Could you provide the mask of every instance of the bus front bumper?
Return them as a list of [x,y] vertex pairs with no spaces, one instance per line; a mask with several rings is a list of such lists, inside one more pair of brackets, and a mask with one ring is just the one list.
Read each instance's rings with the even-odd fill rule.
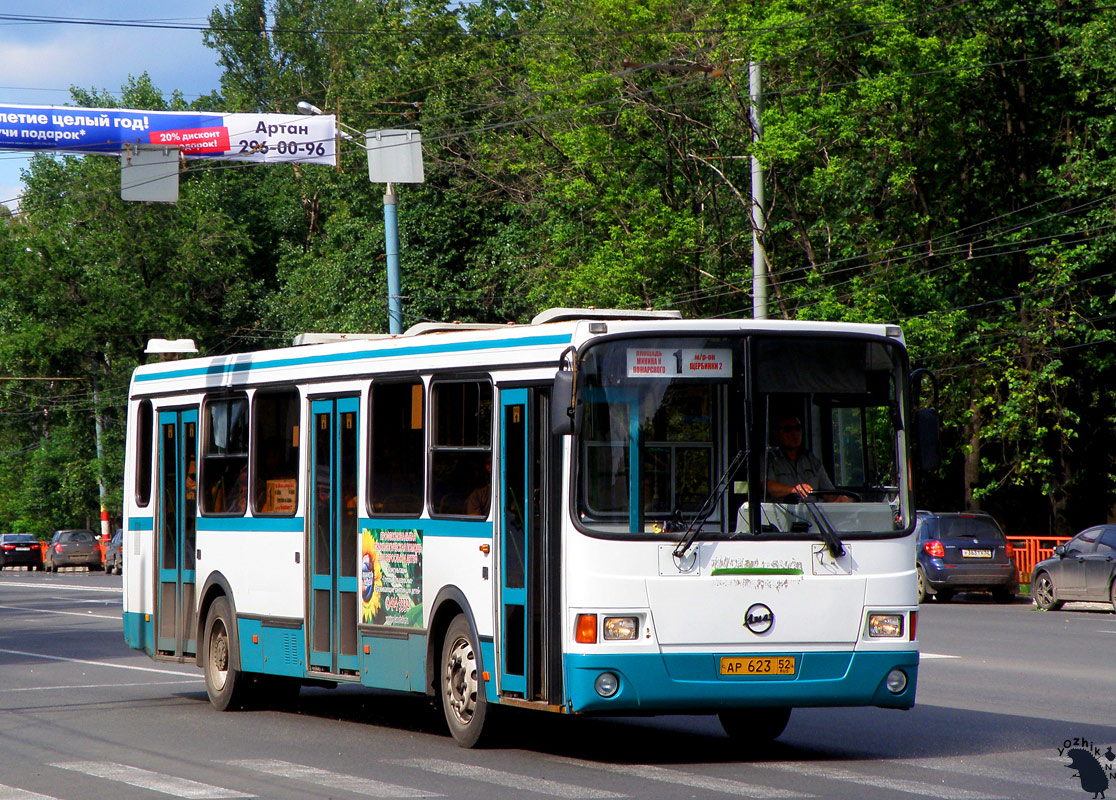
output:
[[[831,706],[872,706],[905,709],[914,705],[919,657],[917,651],[857,652],[837,652],[777,653],[796,657],[795,674],[784,676],[720,675],[720,654],[566,654],[566,676],[568,708],[571,713],[620,714],[633,713],[712,713],[730,708],[764,706],[812,707]],[[594,687],[601,673],[613,673],[620,687],[610,697],[602,697]],[[896,694],[887,687],[887,677],[897,669],[906,677],[906,686]]]

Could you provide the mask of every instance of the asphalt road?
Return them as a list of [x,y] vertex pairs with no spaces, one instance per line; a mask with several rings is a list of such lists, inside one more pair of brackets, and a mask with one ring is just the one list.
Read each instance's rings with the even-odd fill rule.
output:
[[291,710],[218,713],[208,704],[199,669],[154,662],[124,646],[120,628],[120,578],[78,571],[57,574],[0,572],[0,800],[131,798],[354,798],[358,797],[539,798],[825,797],[875,800],[885,798],[1089,798],[1059,749],[1067,739],[1089,740],[1103,755],[1116,741],[1116,615],[1102,605],[1041,614],[1023,601],[1008,607],[965,596],[949,605],[924,604],[918,626],[923,655],[916,709],[908,712],[862,709],[797,709],[780,741],[764,751],[743,752],[727,738],[713,718],[571,719],[524,713],[505,716],[503,746],[478,752],[457,748],[423,698],[351,689],[305,689]]

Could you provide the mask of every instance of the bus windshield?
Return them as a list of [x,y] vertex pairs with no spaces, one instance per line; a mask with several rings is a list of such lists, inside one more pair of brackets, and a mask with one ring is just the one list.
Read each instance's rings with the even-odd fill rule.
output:
[[838,534],[897,535],[909,527],[910,513],[903,427],[907,362],[901,344],[884,338],[829,335],[752,334],[735,336],[613,339],[585,348],[580,367],[584,418],[577,451],[576,514],[582,530],[605,536],[678,538],[685,529],[699,526],[702,538],[765,536],[817,538],[819,512]]

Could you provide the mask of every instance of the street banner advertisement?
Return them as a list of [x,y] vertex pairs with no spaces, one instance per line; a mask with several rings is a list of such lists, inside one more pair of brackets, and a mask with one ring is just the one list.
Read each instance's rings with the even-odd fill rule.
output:
[[335,163],[336,121],[333,115],[306,116],[302,115],[193,112],[173,112],[52,106],[0,105],[0,150],[41,151],[45,152],[119,154],[126,145],[160,145],[178,147],[186,157],[255,162]]
[[365,624],[422,628],[422,531],[415,529],[372,529],[364,528],[361,537],[361,621]]

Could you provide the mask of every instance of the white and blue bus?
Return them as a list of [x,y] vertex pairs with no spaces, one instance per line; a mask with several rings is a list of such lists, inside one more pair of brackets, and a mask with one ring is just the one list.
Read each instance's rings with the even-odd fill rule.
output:
[[[203,669],[210,701],[221,710],[291,696],[303,685],[344,684],[427,694],[441,703],[451,733],[462,746],[476,745],[497,706],[514,706],[575,715],[717,714],[728,735],[759,741],[779,736],[795,706],[870,706],[904,709],[914,704],[919,656],[910,463],[915,430],[907,355],[899,327],[842,323],[685,319],[675,312],[551,309],[525,325],[420,325],[399,336],[302,336],[292,348],[151,363],[135,370],[130,387],[125,478],[124,634],[129,645],[160,661],[193,662]],[[773,490],[788,459],[814,471],[788,494]]]

